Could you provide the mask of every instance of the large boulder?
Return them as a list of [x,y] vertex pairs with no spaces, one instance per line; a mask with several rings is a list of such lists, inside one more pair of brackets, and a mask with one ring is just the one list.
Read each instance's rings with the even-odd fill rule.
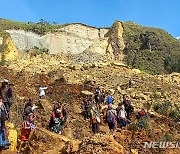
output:
[[142,72],[138,69],[132,69],[132,71],[136,74],[140,74]]
[[93,95],[93,93],[86,90],[82,91],[81,92],[81,96],[88,96]]

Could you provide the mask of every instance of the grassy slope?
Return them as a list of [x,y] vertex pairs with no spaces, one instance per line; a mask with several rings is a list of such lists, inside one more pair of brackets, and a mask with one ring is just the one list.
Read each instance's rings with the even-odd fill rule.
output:
[[[180,69],[168,69],[168,67],[173,67],[175,66],[170,66],[166,63],[169,66],[165,66],[165,61],[170,57],[170,59],[175,55],[176,55],[176,61],[180,60],[177,55],[179,55],[180,43],[179,41],[174,38],[165,31],[161,29],[156,28],[144,27],[140,25],[130,22],[126,22],[124,23],[123,23],[125,34],[124,32],[124,37],[126,45],[125,53],[127,56],[127,61],[129,65],[135,68],[138,68],[153,74],[158,74],[175,71],[180,71]],[[148,44],[148,41],[151,45],[151,51],[147,44]],[[172,60],[169,60],[170,64]]]
[[30,23],[17,22],[9,20],[4,19],[0,19],[0,30],[1,34],[4,30],[11,29],[22,29],[27,31],[31,31],[36,33],[40,35],[43,35],[47,33],[48,32],[52,32],[61,27],[66,26],[64,25],[58,25],[50,24],[44,21],[42,21],[38,23],[34,23],[28,22]]

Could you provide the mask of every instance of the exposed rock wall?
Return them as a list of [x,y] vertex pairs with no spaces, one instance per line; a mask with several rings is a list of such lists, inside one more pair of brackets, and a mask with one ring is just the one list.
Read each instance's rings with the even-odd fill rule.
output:
[[117,61],[118,60],[122,61],[124,58],[123,49],[124,51],[125,45],[123,37],[123,33],[124,33],[122,22],[118,21],[117,21],[113,24],[112,28],[111,28],[108,37],[109,35],[109,40],[110,52],[113,52],[114,57]]
[[37,47],[41,49],[47,48],[51,54],[56,54],[61,53],[72,56],[72,58],[79,62],[103,61],[104,59],[108,59],[107,57],[111,57],[110,59],[112,59],[123,52],[120,52],[124,49],[123,34],[123,28],[121,22],[118,22],[118,24],[110,29],[106,28],[97,28],[88,26],[81,24],[71,24],[61,28],[57,30],[57,32],[47,34],[43,36],[38,35],[34,33],[21,30],[6,30],[10,34],[15,45],[20,51],[26,51],[32,48]]
[[[27,32],[22,30],[7,30],[7,31],[11,36],[15,44],[20,51],[28,50],[31,48],[35,47],[35,46],[39,48],[48,48],[50,52],[50,53],[54,54],[61,53],[66,53],[77,54],[81,53],[88,48],[93,45],[94,41],[98,42],[97,41],[105,38],[103,35],[107,33],[108,29],[99,29],[82,25],[80,24],[73,24],[62,28],[57,31],[59,32],[54,33],[50,33],[43,36],[41,36],[31,32]],[[93,52],[95,47],[95,51],[98,51],[97,50],[95,46],[92,50]],[[105,53],[104,51],[103,54]]]

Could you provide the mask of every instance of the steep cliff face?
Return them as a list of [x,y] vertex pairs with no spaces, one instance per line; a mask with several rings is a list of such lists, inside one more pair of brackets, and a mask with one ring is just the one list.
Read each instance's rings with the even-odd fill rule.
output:
[[117,60],[123,61],[124,58],[123,51],[125,47],[124,38],[123,40],[123,35],[124,31],[122,22],[118,21],[116,21],[112,26],[112,27],[109,32],[109,40],[108,38],[109,45],[111,49],[110,52],[112,52],[116,61]]
[[[94,41],[102,39],[105,39],[104,34],[107,33],[108,29],[102,29],[100,30],[96,28],[86,26],[79,24],[73,24],[59,29],[58,32],[53,33],[49,33],[43,36],[41,36],[31,32],[27,32],[22,30],[7,30],[7,31],[11,36],[15,44],[20,51],[25,51],[36,46],[36,47],[41,48],[45,48],[49,49],[49,52],[53,54],[62,53],[66,53],[77,54],[81,53],[93,45]],[[92,50],[92,51],[97,50],[95,46]],[[102,51],[104,52],[100,52],[98,53],[103,54],[106,52]]]
[[[107,28],[97,28],[88,26],[81,24],[71,24],[64,27],[58,29],[57,32],[52,33],[48,33],[45,35],[41,36],[31,32],[27,32],[23,30],[5,30],[10,34],[13,41],[18,50],[22,51],[26,51],[32,48],[37,47],[40,49],[47,49],[52,54],[57,54],[62,53],[66,55],[71,55],[71,58],[78,62],[84,62],[101,61],[109,59],[113,59],[119,55],[124,48],[123,35],[122,37],[123,31],[122,23],[118,22],[115,26],[109,29]],[[122,60],[123,58],[119,59]]]

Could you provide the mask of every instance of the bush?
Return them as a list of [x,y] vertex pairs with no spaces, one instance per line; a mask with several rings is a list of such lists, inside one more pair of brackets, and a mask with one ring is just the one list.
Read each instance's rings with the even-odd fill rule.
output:
[[180,110],[178,109],[174,109],[176,110],[172,110],[169,114],[169,115],[174,121],[179,122],[180,120]]
[[149,127],[149,120],[150,120],[148,116],[143,116],[145,117],[141,117],[136,123],[133,123],[131,128],[132,134],[132,138],[134,138],[135,134],[138,129],[138,128],[143,129],[149,134],[150,134]]
[[166,58],[164,61],[164,63],[165,67],[168,72],[169,73],[176,72],[180,72],[180,53],[176,53],[178,54],[172,54],[167,57]]
[[169,112],[169,111],[171,108],[171,103],[168,101],[167,101],[160,103],[156,103],[153,107],[154,111],[160,114],[160,115],[164,115],[167,116]]

